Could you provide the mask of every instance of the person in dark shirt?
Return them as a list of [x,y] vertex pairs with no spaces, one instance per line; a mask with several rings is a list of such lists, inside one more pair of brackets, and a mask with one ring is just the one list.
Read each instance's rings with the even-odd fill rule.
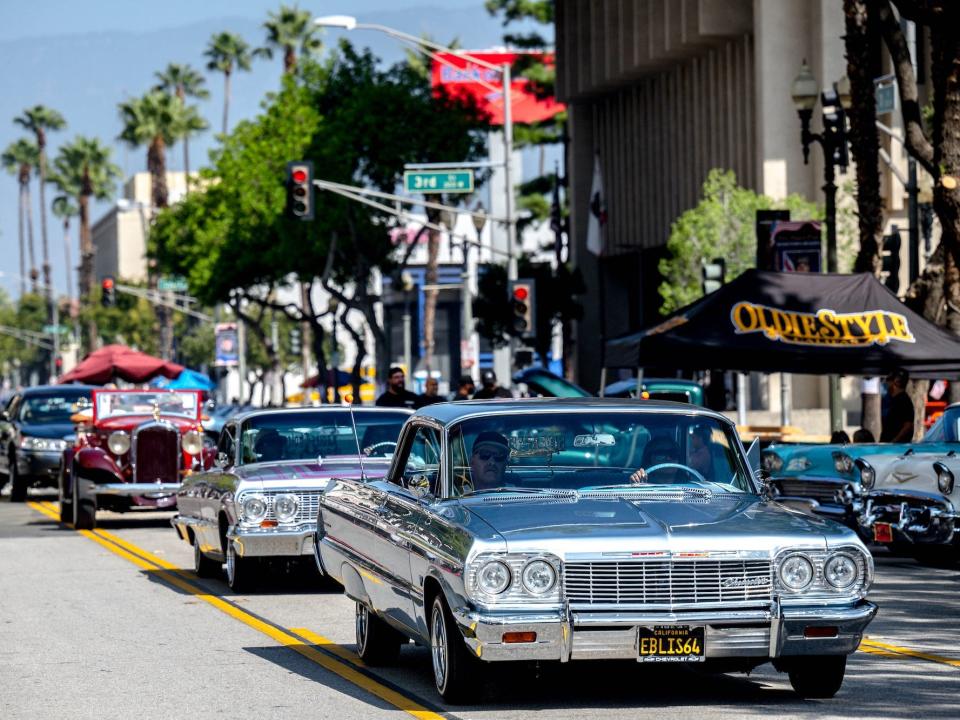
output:
[[459,378],[457,390],[452,399],[454,401],[459,401],[470,400],[476,389],[473,378],[469,375],[464,375]]
[[508,390],[498,386],[497,377],[493,370],[488,369],[481,372],[481,378],[482,388],[474,394],[473,399],[513,398],[513,394]]
[[885,415],[882,419],[880,442],[909,442],[913,439],[914,427],[914,409],[912,401],[906,391],[906,386],[910,376],[905,369],[898,369],[887,376],[885,382],[889,398]]
[[388,373],[388,383],[386,391],[376,400],[376,405],[382,407],[397,407],[414,408],[418,406],[419,397],[416,394],[405,389],[405,374],[402,368],[398,367],[391,367]]
[[418,396],[416,407],[418,408],[445,401],[445,398],[438,395],[439,384],[437,379],[433,377],[428,377],[425,382],[425,392]]

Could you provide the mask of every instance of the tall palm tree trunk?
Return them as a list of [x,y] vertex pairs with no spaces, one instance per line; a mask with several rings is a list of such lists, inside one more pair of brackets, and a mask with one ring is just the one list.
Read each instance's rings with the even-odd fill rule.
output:
[[[79,286],[80,284],[81,305],[89,310],[90,300],[93,293],[94,277],[93,264],[95,248],[93,247],[89,216],[89,199],[91,194],[89,178],[85,178],[84,184],[85,186],[78,199],[80,223],[80,246],[81,258]],[[88,353],[98,348],[99,341],[97,324],[92,312],[87,312]]]
[[228,132],[228,120],[231,86],[231,73],[227,70],[224,74],[224,96],[223,119],[223,129],[222,131],[225,136]]
[[[162,137],[158,136],[149,144],[147,156],[147,168],[151,175],[151,197],[152,201],[151,222],[157,211],[168,206],[168,190],[166,176],[165,144]],[[171,310],[158,304],[155,308],[155,314],[159,331],[161,357],[166,360],[172,359],[173,353],[173,315]],[[151,269],[148,273],[148,286],[152,291],[156,291],[158,286],[158,278],[155,271]]]
[[52,287],[47,228],[47,207],[45,197],[46,171],[46,158],[44,144],[41,143],[39,153],[39,189],[41,232],[43,263],[42,267],[45,297],[50,321],[52,324]]
[[294,48],[287,46],[284,51],[284,74],[290,74],[294,72],[296,65],[296,54]]
[[[189,143],[187,134],[184,135],[182,140],[183,144],[184,169],[185,179],[185,193],[189,195],[190,185]],[[186,103],[185,93],[183,87],[179,86],[176,93],[181,105],[185,107]]]
[[31,292],[36,293],[38,289],[39,272],[37,268],[35,253],[35,245],[33,229],[33,219],[29,186],[29,182],[23,184],[25,197],[26,217],[27,232],[30,266]]
[[72,266],[70,246],[70,220],[68,214],[63,221],[63,232],[64,254],[66,273],[66,279],[67,295],[72,305],[74,295],[72,273],[73,269]]
[[18,219],[19,261],[19,269],[20,291],[21,296],[26,293],[26,269],[25,246],[25,230],[24,226],[26,209],[24,188],[21,182],[19,190]]

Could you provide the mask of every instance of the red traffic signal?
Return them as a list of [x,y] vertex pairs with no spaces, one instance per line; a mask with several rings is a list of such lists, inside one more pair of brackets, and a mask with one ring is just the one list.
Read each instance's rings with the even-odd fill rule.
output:
[[101,282],[101,305],[106,308],[115,306],[116,302],[116,295],[115,282],[113,276],[105,276]]
[[529,294],[529,290],[527,286],[522,285],[514,286],[513,295],[514,299],[521,301],[527,301]]
[[102,289],[114,289],[114,280],[110,277],[105,277],[102,282]]
[[287,164],[287,209],[291,216],[302,221],[314,220],[313,164],[309,161],[294,161]]
[[535,297],[535,290],[534,281],[530,279],[520,279],[510,283],[510,294],[511,328],[513,334],[522,338],[532,338],[536,332],[535,309],[534,305]]

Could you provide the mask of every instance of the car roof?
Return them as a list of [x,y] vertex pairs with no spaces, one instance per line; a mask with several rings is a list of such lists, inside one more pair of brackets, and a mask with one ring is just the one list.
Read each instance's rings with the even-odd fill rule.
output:
[[269,415],[279,415],[308,412],[314,412],[320,414],[348,411],[352,409],[356,413],[399,413],[409,415],[413,412],[405,408],[367,407],[362,406],[356,407],[337,405],[327,405],[323,406],[310,406],[275,408],[261,408],[236,414],[224,422],[244,422],[251,418]]
[[586,397],[584,398],[546,398],[474,400],[431,404],[417,411],[414,416],[431,418],[442,424],[448,424],[468,417],[501,413],[507,414],[518,413],[533,413],[541,411],[560,412],[564,411],[579,412],[619,411],[687,413],[707,416],[732,425],[732,421],[724,415],[692,404],[662,400],[639,400],[628,398],[604,398]]
[[47,385],[35,386],[24,388],[21,392],[22,396],[49,395],[78,394],[76,395],[88,394],[99,388],[95,386],[85,385],[64,384],[62,385]]

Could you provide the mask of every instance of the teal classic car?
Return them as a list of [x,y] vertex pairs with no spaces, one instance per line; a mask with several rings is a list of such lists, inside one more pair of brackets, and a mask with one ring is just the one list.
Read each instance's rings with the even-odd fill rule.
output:
[[762,452],[762,465],[770,494],[783,504],[839,521],[856,530],[867,540],[901,547],[917,557],[958,557],[960,521],[953,498],[955,457],[960,453],[960,403],[948,407],[920,441],[911,443],[801,445],[773,444]]

